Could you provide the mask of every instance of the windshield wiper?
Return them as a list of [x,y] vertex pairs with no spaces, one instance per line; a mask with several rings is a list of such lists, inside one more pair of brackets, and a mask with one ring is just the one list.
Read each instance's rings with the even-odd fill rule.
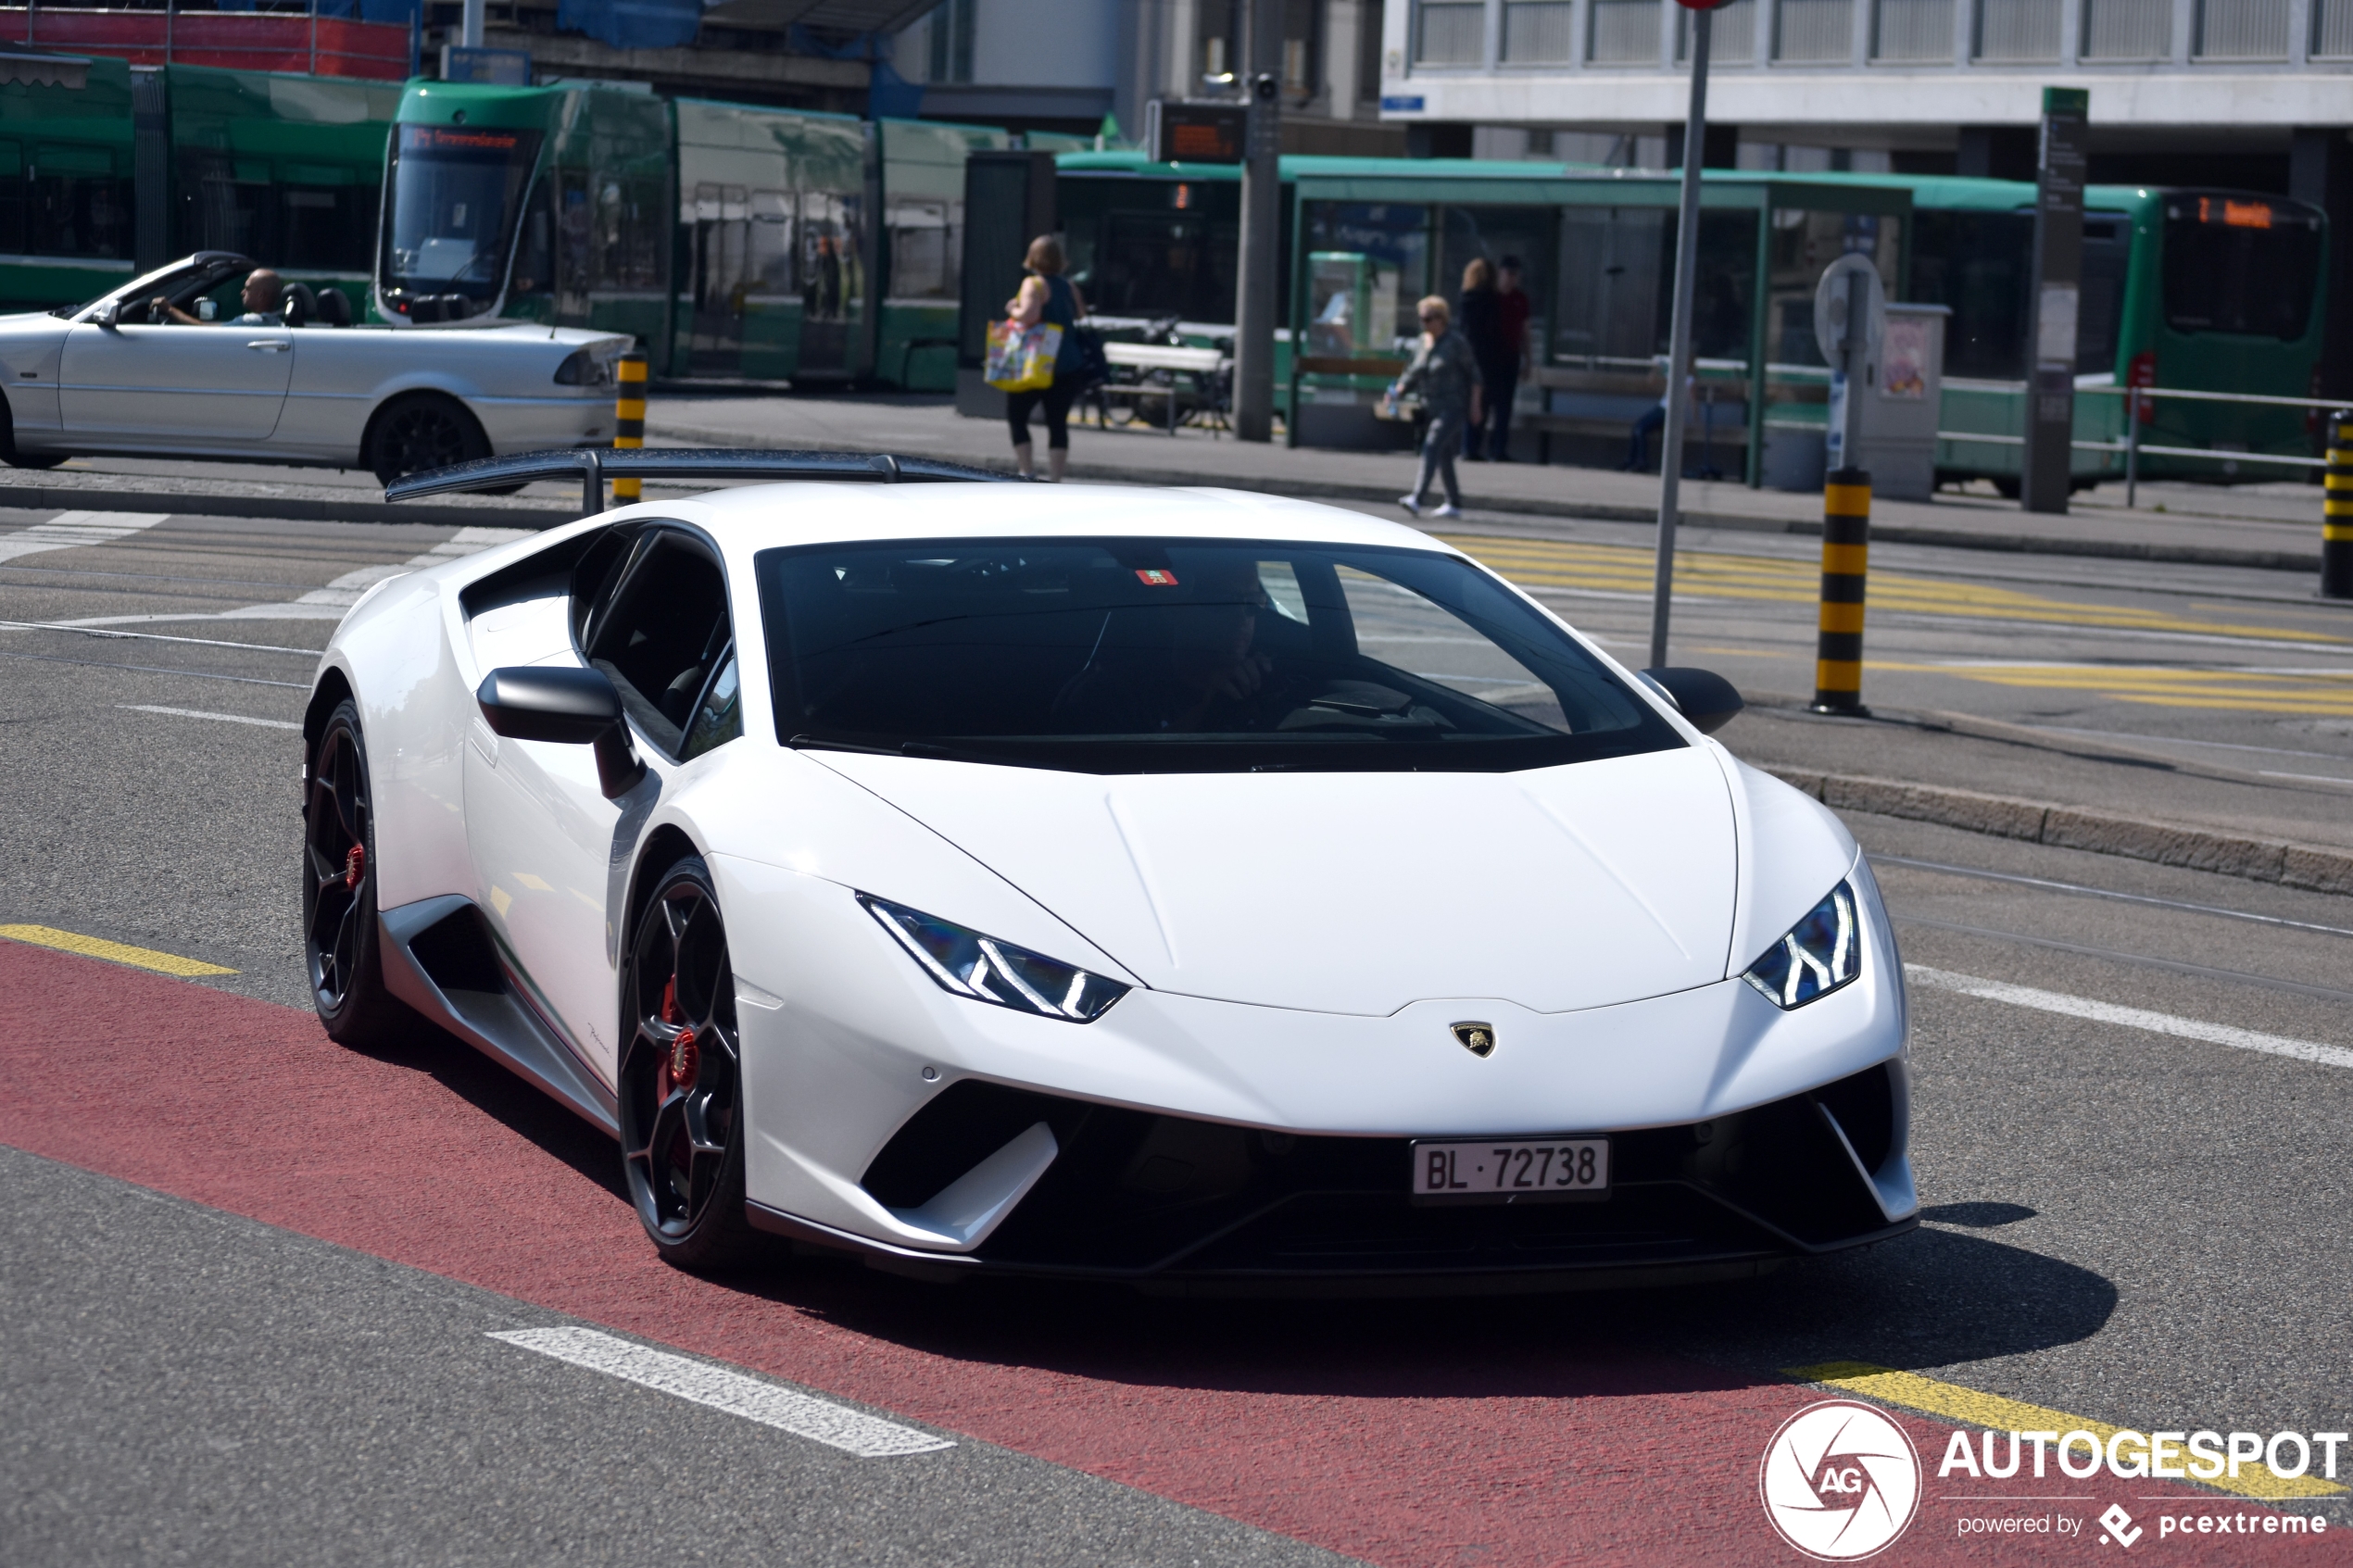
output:
[[969,747],[958,747],[936,742],[912,739],[895,745],[879,745],[857,742],[807,734],[797,734],[785,743],[788,748],[826,750],[866,755],[972,760],[1001,760],[983,751]]

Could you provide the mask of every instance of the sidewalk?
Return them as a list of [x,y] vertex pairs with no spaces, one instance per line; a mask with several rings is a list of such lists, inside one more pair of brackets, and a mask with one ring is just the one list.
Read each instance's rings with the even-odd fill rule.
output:
[[[1944,494],[1933,502],[1876,502],[1872,536],[1890,542],[2318,571],[2321,505],[2318,486],[2268,485],[2241,489],[2171,484],[2142,486],[2143,508],[2125,510],[2120,489],[2081,496],[2067,517],[2030,516],[1998,496]],[[648,434],[662,443],[899,451],[1008,469],[1012,460],[1006,432],[998,421],[961,418],[945,401],[912,397],[673,396],[648,404]],[[1139,483],[1227,485],[1285,495],[1390,503],[1413,484],[1417,464],[1411,454],[1355,453],[1252,445],[1198,432],[1074,426],[1070,478]],[[1657,477],[1562,466],[1460,463],[1466,505],[1472,509],[1649,523],[1656,520]],[[1819,533],[1819,495],[1752,490],[1738,483],[1686,481],[1681,488],[1681,520],[1692,525],[1781,533]]]
[[[2139,509],[2123,508],[2120,485],[2077,496],[2068,516],[2031,516],[1992,494],[1942,494],[1932,502],[1877,501],[1872,533],[1879,542],[2318,572],[2320,490],[2289,483],[2236,487],[2144,484]],[[540,483],[511,497],[456,496],[393,506],[366,471],[96,457],[44,471],[0,468],[0,508],[101,509],[456,526],[482,523],[546,527],[577,514],[576,486]],[[648,405],[648,437],[654,444],[903,452],[1010,470],[1012,457],[1001,423],[959,417],[945,399],[907,395],[698,395],[660,397]],[[1139,427],[1104,431],[1083,425],[1074,429],[1072,479],[1147,484],[1224,485],[1277,494],[1390,505],[1414,482],[1416,464],[1411,454],[1351,453],[1251,445],[1187,429],[1175,436]],[[1562,466],[1459,464],[1467,506],[1476,512],[1650,524],[1656,518],[1657,477]],[[1681,519],[1689,526],[1798,535],[1819,533],[1819,495],[1754,490],[1731,482],[1685,481]]]

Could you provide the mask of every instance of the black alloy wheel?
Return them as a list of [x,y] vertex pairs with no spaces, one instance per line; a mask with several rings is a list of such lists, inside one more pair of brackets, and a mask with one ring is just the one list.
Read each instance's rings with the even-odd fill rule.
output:
[[409,395],[394,400],[378,417],[369,443],[368,465],[381,483],[388,483],[404,476],[489,456],[489,444],[473,417],[455,400],[444,395],[424,393]]
[[346,699],[330,715],[309,766],[304,813],[305,865],[303,909],[307,966],[315,1009],[330,1037],[348,1046],[373,1046],[391,1040],[414,1016],[384,988],[377,920],[375,845],[368,770],[358,709]]
[[620,1075],[620,1122],[626,1183],[642,1223],[661,1256],[676,1267],[698,1271],[740,1261],[757,1240],[745,1217],[742,1070],[733,976],[723,923],[707,868],[699,858],[686,858],[663,872],[638,922],[626,961],[623,1029],[628,1037]]

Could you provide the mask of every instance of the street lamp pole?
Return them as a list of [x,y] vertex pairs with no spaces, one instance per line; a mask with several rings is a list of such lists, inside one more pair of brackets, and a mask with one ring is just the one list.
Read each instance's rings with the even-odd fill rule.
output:
[[1711,37],[1714,5],[1680,0],[1692,12],[1689,104],[1684,132],[1672,315],[1662,436],[1660,499],[1657,522],[1653,616],[1648,666],[1655,669],[1667,663],[1673,564],[1691,368],[1702,169],[1705,135],[1705,96]]

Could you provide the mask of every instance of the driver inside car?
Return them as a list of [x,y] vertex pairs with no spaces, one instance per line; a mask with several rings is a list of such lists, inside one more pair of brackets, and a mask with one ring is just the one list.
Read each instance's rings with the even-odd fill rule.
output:
[[[1262,697],[1272,695],[1275,663],[1266,653],[1254,649],[1260,613],[1270,602],[1253,563],[1243,561],[1205,571],[1187,600],[1164,605],[1142,605],[1108,609],[1092,658],[1059,695],[1053,709],[1057,722],[1082,733],[1234,732],[1265,729]],[[1183,589],[1175,571],[1139,569],[1136,574],[1151,591]]]
[[270,268],[257,268],[246,279],[240,295],[245,313],[226,320],[206,320],[171,304],[166,295],[157,295],[149,303],[149,319],[157,324],[171,323],[251,327],[273,327],[286,324],[278,306],[283,286],[281,276]]

